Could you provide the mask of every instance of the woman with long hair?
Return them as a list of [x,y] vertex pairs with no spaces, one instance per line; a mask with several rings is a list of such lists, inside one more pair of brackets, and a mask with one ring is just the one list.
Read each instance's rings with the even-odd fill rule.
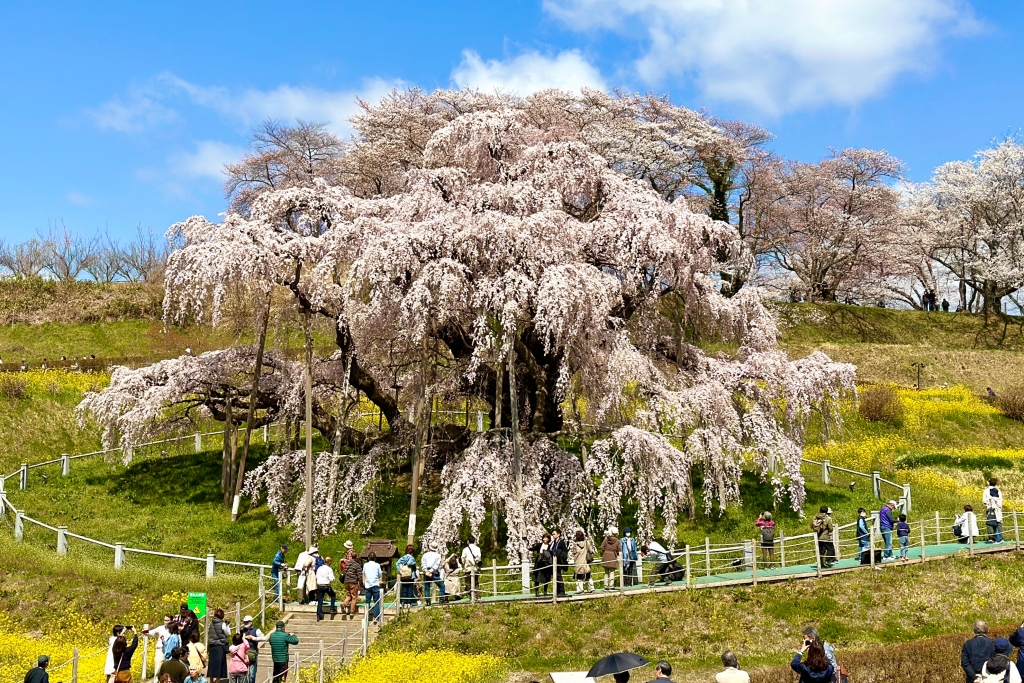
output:
[[590,564],[593,560],[596,549],[593,543],[582,530],[577,530],[571,547],[576,583],[577,593],[593,593],[595,589],[592,577]]
[[[132,679],[132,658],[138,646],[139,637],[136,633],[130,645],[128,644],[126,636],[122,634],[116,637],[112,647],[113,660],[115,668],[114,679],[114,683],[131,683]],[[128,629],[124,632],[127,632],[132,629]]]
[[791,663],[791,668],[800,675],[799,683],[829,683],[833,681],[834,668],[828,659],[820,639],[805,637],[802,649],[797,651]]

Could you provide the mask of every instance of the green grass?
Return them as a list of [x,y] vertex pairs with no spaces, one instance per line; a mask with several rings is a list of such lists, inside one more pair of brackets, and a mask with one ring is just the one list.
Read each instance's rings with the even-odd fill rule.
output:
[[801,628],[815,623],[825,638],[844,651],[905,642],[968,629],[975,618],[986,617],[992,625],[1017,623],[1024,603],[1024,588],[1018,580],[1024,558],[1013,555],[948,559],[917,565],[888,568],[882,572],[861,571],[814,580],[793,581],[777,584],[602,599],[558,605],[507,604],[415,611],[384,631],[374,646],[379,650],[445,648],[471,653],[486,652],[507,658],[523,670],[539,675],[556,670],[586,670],[595,660],[613,651],[633,651],[653,661],[666,657],[681,672],[702,672],[693,680],[709,680],[723,650],[734,649],[747,669],[787,662],[798,642]]

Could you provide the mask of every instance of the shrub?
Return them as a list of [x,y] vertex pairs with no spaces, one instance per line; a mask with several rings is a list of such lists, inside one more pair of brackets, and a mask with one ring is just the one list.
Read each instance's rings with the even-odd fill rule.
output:
[[8,373],[4,373],[0,375],[0,394],[11,399],[19,399],[25,396],[27,389],[28,383],[26,379]]
[[899,421],[903,415],[903,403],[894,388],[882,386],[869,388],[860,393],[859,402],[859,411],[861,416],[867,420],[877,422],[893,423]]
[[1024,388],[1016,387],[1008,390],[997,395],[995,399],[996,405],[1005,416],[1012,419],[1020,421],[1024,421]]

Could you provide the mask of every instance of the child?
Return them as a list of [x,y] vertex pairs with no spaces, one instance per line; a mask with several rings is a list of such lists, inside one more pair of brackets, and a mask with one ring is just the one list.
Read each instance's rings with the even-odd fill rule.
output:
[[907,523],[907,516],[901,513],[896,528],[900,549],[899,559],[902,561],[908,561],[910,527]]

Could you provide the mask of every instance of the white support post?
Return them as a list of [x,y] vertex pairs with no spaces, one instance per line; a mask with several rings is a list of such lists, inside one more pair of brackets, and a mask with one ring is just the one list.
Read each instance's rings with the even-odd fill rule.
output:
[[872,520],[869,530],[869,562],[871,567],[875,568],[875,526]]
[[941,526],[940,513],[936,510],[934,514],[935,523],[936,541],[936,545],[941,545]]
[[685,545],[685,576],[686,586],[689,588],[691,585],[691,550],[689,545]]
[[776,469],[776,455],[772,452],[768,457],[768,469],[769,473],[774,473]]
[[124,543],[115,543],[114,564],[115,569],[123,569],[125,556],[124,547]]
[[202,448],[202,438],[200,432],[196,432],[194,439],[194,448],[196,453],[201,452]]
[[530,564],[528,559],[523,559],[521,567],[521,584],[522,594],[525,596],[529,595],[530,591]]
[[482,411],[477,410],[477,432],[483,432],[483,415]]
[[968,525],[967,533],[968,533],[969,554],[972,558],[974,554],[974,537],[971,533],[971,530]]
[[1015,542],[1015,550],[1018,551],[1020,550],[1020,540],[1017,509],[1012,511],[1014,528]]
[[821,468],[822,482],[826,485],[830,484],[830,460],[824,459],[822,462]]
[[57,552],[58,556],[66,556],[68,553],[67,526],[59,526],[57,530]]
[[751,565],[752,569],[752,582],[753,586],[757,587],[757,561],[756,542],[756,538],[752,543],[751,547],[755,549],[751,557],[752,557]]
[[492,558],[492,572],[493,594],[494,597],[497,598],[499,594],[498,579],[497,567],[496,560]]
[[[144,681],[148,678],[149,648],[149,636],[144,634],[142,645],[143,652],[142,663],[142,680]],[[143,623],[143,634],[149,630],[149,624]]]
[[925,562],[927,558],[926,545],[926,537],[924,525],[922,521],[920,529],[921,555],[921,562]]
[[4,493],[5,491],[5,479],[7,479],[3,476],[0,476],[0,493]]
[[817,575],[820,579],[821,575],[821,563],[820,548],[817,537],[813,541],[815,553],[815,557],[816,563],[815,563]]
[[62,454],[61,459],[61,476],[67,477],[70,473],[70,454]]
[[17,510],[15,512],[14,536],[15,542],[22,542],[24,539],[24,516],[23,511]]
[[786,565],[785,538],[780,529],[779,536],[780,558],[780,567],[785,569]]
[[263,567],[260,567],[258,586],[260,594],[260,629],[265,628],[266,602],[265,580]]
[[643,576],[643,562],[641,557],[634,563],[637,573],[637,585],[643,585],[644,581]]
[[215,554],[211,553],[207,555],[206,562],[206,578],[209,579],[213,578],[215,571]]
[[73,655],[71,677],[71,683],[78,683],[79,663],[79,651],[77,647],[73,651]]
[[838,526],[833,526],[833,534],[834,556],[837,562],[841,559],[840,544],[840,532]]
[[322,638],[319,642],[319,652],[318,675],[318,683],[324,683],[324,646]]
[[705,542],[705,575],[709,577],[711,572],[710,545],[710,541],[708,537],[706,537]]
[[20,490],[26,490],[27,486],[28,474],[28,464],[24,462],[21,466],[19,473],[19,482]]
[[262,432],[263,432],[263,444],[267,444],[269,440],[269,425],[264,424]]
[[912,505],[911,491],[910,484],[903,484],[903,498],[905,499],[906,503],[905,513],[909,515],[911,511]]
[[552,553],[552,578],[551,582],[552,594],[552,603],[557,605],[559,581],[560,576],[559,573],[558,558],[556,553]]
[[878,471],[872,471],[872,478],[873,494],[876,499],[882,499],[881,488],[881,473]]

